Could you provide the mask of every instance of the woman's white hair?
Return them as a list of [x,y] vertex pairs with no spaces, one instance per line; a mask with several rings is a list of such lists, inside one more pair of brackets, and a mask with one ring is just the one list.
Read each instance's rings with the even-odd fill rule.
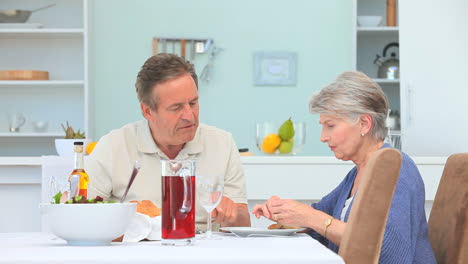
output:
[[322,89],[309,100],[309,108],[311,113],[323,114],[335,116],[346,119],[352,122],[357,122],[362,114],[368,114],[372,119],[372,125],[369,134],[376,139],[384,140],[387,134],[386,120],[388,109],[388,101],[381,87],[375,82],[362,72],[353,72],[351,71],[340,74],[335,81]]

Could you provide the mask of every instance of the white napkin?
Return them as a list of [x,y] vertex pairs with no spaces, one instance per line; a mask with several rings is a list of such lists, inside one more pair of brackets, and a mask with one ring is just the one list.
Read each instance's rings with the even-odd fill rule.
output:
[[143,214],[137,212],[132,219],[125,233],[123,238],[123,242],[137,242],[143,239],[154,240],[161,240],[161,216],[151,217],[147,215]]

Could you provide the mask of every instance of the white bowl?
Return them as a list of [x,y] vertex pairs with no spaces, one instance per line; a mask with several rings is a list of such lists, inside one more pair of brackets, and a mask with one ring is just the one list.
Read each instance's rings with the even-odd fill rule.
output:
[[47,131],[48,126],[48,122],[46,121],[34,121],[33,123],[32,121],[33,127],[35,132],[42,133]]
[[278,149],[273,153],[267,153],[262,150],[262,145],[263,141],[267,135],[272,134],[278,134],[278,131],[282,123],[274,122],[261,122],[256,124],[256,144],[259,150],[266,154],[271,155],[295,155],[299,153],[305,145],[306,139],[306,126],[304,122],[293,122],[295,133],[293,137],[293,147],[291,152],[284,154],[280,153]]
[[382,16],[358,16],[357,18],[359,27],[360,26],[367,27],[374,27],[379,26],[382,20]]
[[63,157],[73,157],[74,155],[74,142],[84,142],[83,146],[85,151],[88,145],[88,144],[92,142],[92,140],[90,139],[55,139],[55,147],[58,154]]
[[137,203],[104,203],[102,204],[40,204],[41,213],[45,218],[51,232],[58,237],[66,240],[69,245],[84,246],[94,246],[109,245],[112,240],[124,234],[128,226],[136,211]]

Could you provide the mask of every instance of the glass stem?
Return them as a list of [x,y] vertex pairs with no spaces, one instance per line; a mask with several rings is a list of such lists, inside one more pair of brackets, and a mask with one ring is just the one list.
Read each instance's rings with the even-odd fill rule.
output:
[[206,238],[211,239],[212,235],[212,223],[211,212],[212,211],[208,212],[207,221],[207,227],[206,234]]

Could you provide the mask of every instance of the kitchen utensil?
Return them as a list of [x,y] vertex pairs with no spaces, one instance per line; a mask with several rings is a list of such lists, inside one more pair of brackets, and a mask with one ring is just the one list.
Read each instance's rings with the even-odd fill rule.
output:
[[26,120],[22,113],[17,113],[15,114],[11,114],[13,115],[8,114],[9,124],[9,131],[12,132],[19,132],[21,126],[23,126]]
[[400,128],[400,115],[398,110],[390,110],[389,108],[386,123],[386,124],[389,130],[393,131],[401,129]]
[[30,17],[32,13],[45,9],[52,7],[56,5],[57,4],[53,3],[43,7],[32,10],[32,11],[28,10],[14,9],[4,10],[0,10],[0,23],[23,23],[27,21]]
[[181,39],[180,41],[181,57],[185,58],[186,56],[186,41],[185,39]]
[[167,39],[161,39],[162,45],[162,53],[166,53],[167,51]]
[[159,54],[158,53],[158,38],[154,37],[153,38],[152,45],[152,49],[153,55]]
[[399,77],[399,60],[397,57],[395,52],[392,52],[389,59],[386,57],[388,49],[392,47],[394,47],[399,48],[399,44],[397,42],[393,42],[386,45],[381,56],[378,53],[374,61],[374,64],[378,66],[378,78],[391,79],[398,79]]
[[196,53],[204,53],[205,48],[203,47],[205,46],[203,41],[197,41],[195,45],[195,49]]
[[35,121],[31,124],[33,124],[34,131],[39,133],[44,132],[46,132],[48,127],[48,122],[46,121]]
[[0,71],[0,80],[49,80],[49,72],[47,71],[27,70],[3,70],[5,71]]
[[123,203],[127,195],[129,190],[132,185],[135,178],[138,173],[140,168],[140,164],[139,164],[138,160],[136,160],[133,167],[131,176],[128,183],[123,196],[121,197],[120,202]]
[[382,16],[358,16],[357,20],[359,26],[370,27],[375,27],[379,25],[382,20]]
[[387,26],[396,26],[396,0],[387,0]]
[[190,54],[190,60],[193,62],[195,60],[196,48],[195,44],[195,40],[192,39],[190,45],[191,49]]
[[[200,76],[201,80],[208,82],[211,80],[213,72],[214,65],[214,61],[217,55],[223,50],[222,48],[218,48],[215,46],[213,46],[212,51],[210,54],[210,56],[208,62],[203,69],[201,74]],[[206,47],[209,44],[205,45],[205,50],[207,50]]]

